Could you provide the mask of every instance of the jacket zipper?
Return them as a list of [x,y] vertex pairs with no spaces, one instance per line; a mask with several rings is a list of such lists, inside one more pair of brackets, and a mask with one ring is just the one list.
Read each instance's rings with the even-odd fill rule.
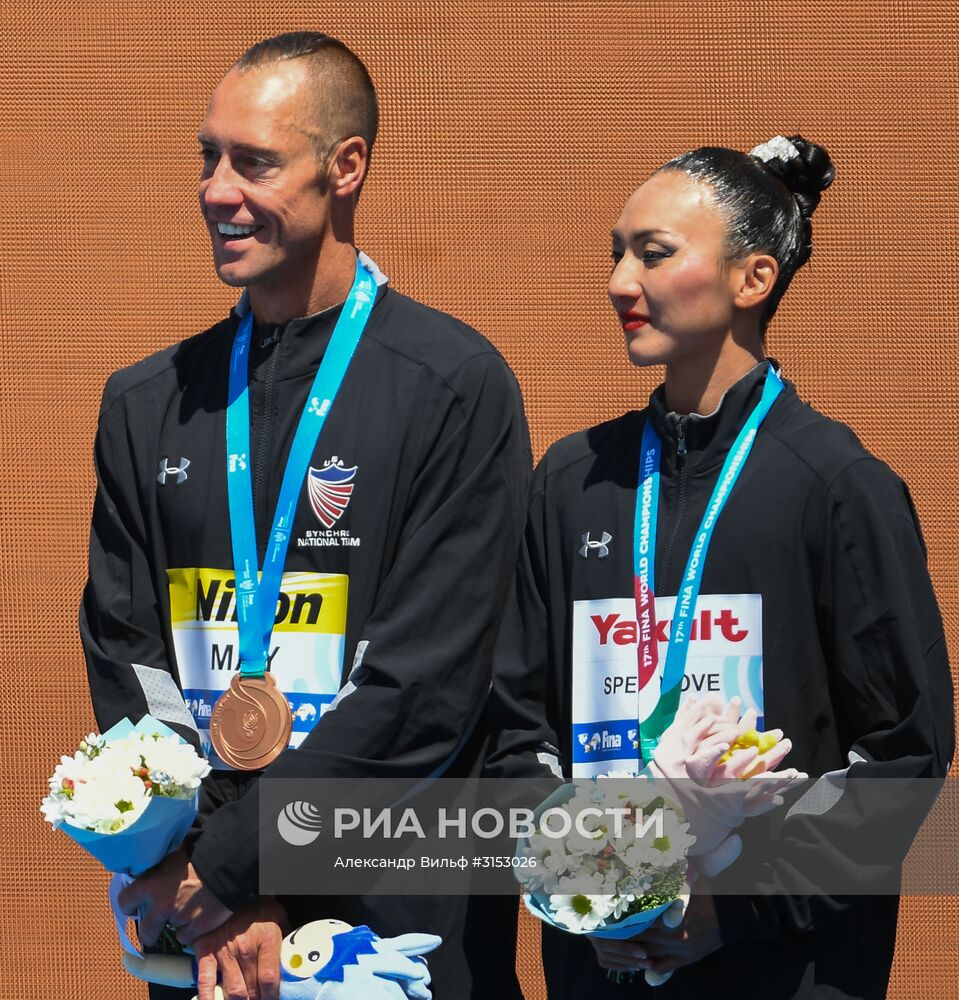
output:
[[256,535],[258,539],[266,539],[269,526],[265,524],[266,510],[265,483],[270,442],[272,437],[274,381],[279,349],[278,327],[274,327],[272,335],[276,340],[268,361],[264,378],[263,401],[259,432],[253,462],[254,471],[252,487]]
[[687,477],[686,458],[687,450],[685,432],[685,425],[686,417],[679,417],[676,450],[679,477],[679,490],[675,514],[672,518],[672,529],[669,536],[663,560],[659,563],[655,593],[661,593],[667,579],[670,566],[672,550],[684,513],[687,497]]

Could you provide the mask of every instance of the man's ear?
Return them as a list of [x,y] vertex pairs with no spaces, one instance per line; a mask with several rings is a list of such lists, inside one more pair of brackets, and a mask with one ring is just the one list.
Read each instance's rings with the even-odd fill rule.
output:
[[339,143],[331,158],[329,170],[330,189],[335,197],[351,197],[355,199],[366,175],[368,163],[368,149],[366,141],[361,136],[352,136]]

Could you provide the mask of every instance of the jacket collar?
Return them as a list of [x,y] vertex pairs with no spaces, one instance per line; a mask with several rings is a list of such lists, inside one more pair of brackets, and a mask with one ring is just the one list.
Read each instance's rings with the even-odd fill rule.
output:
[[675,456],[679,447],[680,435],[684,438],[688,464],[713,464],[714,459],[721,460],[728,451],[762,394],[766,374],[771,363],[778,368],[778,363],[770,358],[759,363],[726,390],[713,413],[681,415],[666,409],[664,385],[660,385],[649,398],[649,418],[662,439],[666,453]]
[[[251,370],[255,379],[263,363],[277,350],[276,377],[281,379],[301,376],[315,371],[323,357],[344,304],[339,303],[317,313],[292,319],[283,324],[254,323],[251,353]],[[372,272],[376,285],[374,309],[379,305],[388,288],[388,280],[373,260],[360,250],[359,257],[366,268]],[[235,328],[249,311],[249,291],[245,290],[232,312]]]
[[[357,251],[357,255],[360,262],[372,275],[378,292],[387,284],[389,280],[372,258],[362,251]],[[239,300],[233,308],[233,313],[241,319],[250,310],[249,295],[248,289],[244,289]],[[306,322],[316,316],[320,316],[331,311],[327,309],[312,316],[290,321],[291,323],[298,322]],[[338,305],[330,308],[339,309]]]

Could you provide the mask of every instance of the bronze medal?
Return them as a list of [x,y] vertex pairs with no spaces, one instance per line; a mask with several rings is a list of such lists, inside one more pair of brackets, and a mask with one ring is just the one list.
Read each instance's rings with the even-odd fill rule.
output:
[[292,714],[289,703],[269,672],[259,676],[244,676],[238,673],[233,678],[229,687],[218,699],[213,709],[210,726],[211,741],[219,757],[227,764],[239,770],[257,770],[265,767],[287,748],[292,730]]

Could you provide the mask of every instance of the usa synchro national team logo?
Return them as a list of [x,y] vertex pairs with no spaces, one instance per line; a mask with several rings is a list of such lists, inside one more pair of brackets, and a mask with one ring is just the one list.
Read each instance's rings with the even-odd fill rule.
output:
[[331,528],[342,515],[348,506],[354,489],[357,466],[347,468],[336,455],[319,469],[310,467],[308,477],[308,487],[310,503],[315,514],[324,527]]

